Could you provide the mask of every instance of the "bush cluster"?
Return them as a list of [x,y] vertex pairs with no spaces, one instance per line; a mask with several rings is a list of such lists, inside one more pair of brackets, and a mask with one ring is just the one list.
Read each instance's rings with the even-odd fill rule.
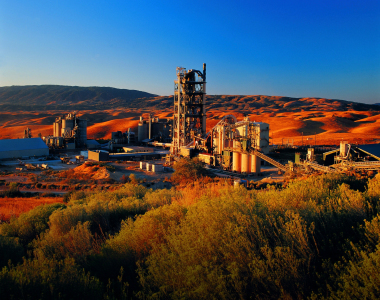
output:
[[95,193],[72,192],[66,196],[66,203],[41,206],[0,227],[0,250],[3,255],[0,261],[0,294],[6,293],[11,298],[50,299],[124,299],[128,298],[183,299],[337,299],[380,299],[380,216],[379,212],[380,180],[378,176],[366,181],[345,175],[320,175],[302,181],[294,180],[284,188],[270,186],[264,190],[249,190],[224,183],[196,183],[182,188],[154,191],[134,183],[127,183],[116,191]]

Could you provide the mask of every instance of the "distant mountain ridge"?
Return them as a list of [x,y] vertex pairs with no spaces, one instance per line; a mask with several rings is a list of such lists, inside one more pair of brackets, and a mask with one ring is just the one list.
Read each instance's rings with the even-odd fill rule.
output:
[[116,106],[127,105],[128,107],[128,103],[137,99],[155,97],[158,95],[135,90],[120,89],[109,87],[86,87],[72,86],[50,85],[32,85],[30,86],[16,86],[0,87],[0,108],[7,111],[19,110],[22,106],[25,110],[40,109],[45,110],[44,107],[49,110],[60,109],[70,106],[70,109],[103,109],[110,105],[116,104]]
[[[122,108],[129,109],[145,109],[173,111],[173,96],[161,96],[141,91],[124,89],[120,89],[109,87],[87,87],[52,85],[33,85],[31,86],[20,86],[0,87],[0,111],[8,112],[25,111],[84,110],[99,110],[118,109]],[[378,105],[373,105],[341,100],[318,98],[297,98],[278,96],[254,95],[206,95],[206,106],[208,111],[212,110],[225,111],[235,111],[243,113],[258,112],[256,113],[287,112],[316,111],[344,111],[348,110],[367,111],[371,110],[376,111],[380,110]]]

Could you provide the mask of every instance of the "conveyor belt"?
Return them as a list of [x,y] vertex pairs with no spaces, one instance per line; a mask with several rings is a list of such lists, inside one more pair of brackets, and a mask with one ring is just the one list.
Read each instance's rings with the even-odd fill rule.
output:
[[257,151],[258,150],[253,150],[253,154],[268,162],[269,163],[283,171],[287,171],[288,170],[286,166],[267,156],[261,152]]
[[328,173],[336,172],[336,170],[327,166],[325,166],[318,164],[314,162],[305,162],[305,165],[307,165],[316,170],[322,171]]

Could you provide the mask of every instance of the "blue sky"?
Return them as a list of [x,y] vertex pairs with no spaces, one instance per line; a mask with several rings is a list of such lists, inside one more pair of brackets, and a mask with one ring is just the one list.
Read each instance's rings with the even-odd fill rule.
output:
[[52,84],[87,86],[106,86],[139,90],[161,95],[172,95],[176,66],[201,70],[203,62],[207,63],[207,94],[259,95],[271,95],[297,97],[320,97],[370,103],[380,102],[380,1],[317,0],[203,1],[150,1],[138,0],[80,1],[60,0],[38,1],[0,0],[0,86]]

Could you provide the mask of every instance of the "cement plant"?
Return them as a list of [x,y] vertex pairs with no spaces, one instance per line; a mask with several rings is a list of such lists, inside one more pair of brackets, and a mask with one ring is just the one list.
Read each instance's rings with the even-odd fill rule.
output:
[[[320,145],[310,146],[276,145],[272,142],[269,123],[253,121],[247,116],[240,120],[227,112],[211,130],[206,130],[207,117],[206,88],[206,63],[201,70],[177,67],[174,85],[173,118],[161,119],[150,113],[148,118],[141,116],[137,128],[137,133],[131,130],[112,132],[111,138],[107,144],[100,144],[95,140],[87,139],[87,120],[77,116],[79,112],[73,112],[66,115],[57,117],[53,124],[53,134],[33,139],[31,129],[27,128],[22,139],[10,139],[0,140],[0,159],[4,160],[55,156],[67,164],[82,163],[87,160],[98,161],[114,161],[119,160],[142,161],[141,167],[156,172],[168,171],[172,165],[182,157],[189,158],[197,158],[207,166],[214,175],[235,178],[260,178],[262,167],[273,166],[279,174],[285,173],[316,172],[330,173],[335,172],[346,172],[351,170],[364,171],[378,171],[380,167],[380,148],[377,144],[369,145],[352,145],[342,140],[338,148],[331,147],[323,152]],[[281,157],[281,152],[284,148],[294,152],[294,158]],[[302,158],[301,151],[308,152]],[[72,159],[66,154],[72,152]]]
[[[0,295],[11,295],[10,299],[254,299],[321,299],[336,290],[333,299],[358,299],[370,289],[373,296],[380,290],[373,280],[380,278],[377,263],[379,246],[380,144],[355,144],[341,138],[338,145],[316,143],[317,134],[308,132],[297,146],[291,138],[276,132],[278,144],[273,142],[273,117],[267,120],[247,105],[244,110],[233,111],[222,105],[219,116],[211,109],[213,98],[206,94],[206,63],[201,70],[177,67],[170,110],[144,109],[128,113],[133,122],[123,122],[121,110],[109,113],[118,117],[112,128],[109,119],[96,123],[86,119],[91,113],[77,110],[51,112],[44,136],[28,123],[18,138],[0,140],[0,251]],[[139,100],[147,103],[167,101],[164,96]],[[107,138],[95,138],[93,127],[107,133]],[[359,126],[375,123],[370,112]],[[346,293],[346,287],[353,281],[353,292]],[[316,121],[306,119],[302,124],[313,125]]]

